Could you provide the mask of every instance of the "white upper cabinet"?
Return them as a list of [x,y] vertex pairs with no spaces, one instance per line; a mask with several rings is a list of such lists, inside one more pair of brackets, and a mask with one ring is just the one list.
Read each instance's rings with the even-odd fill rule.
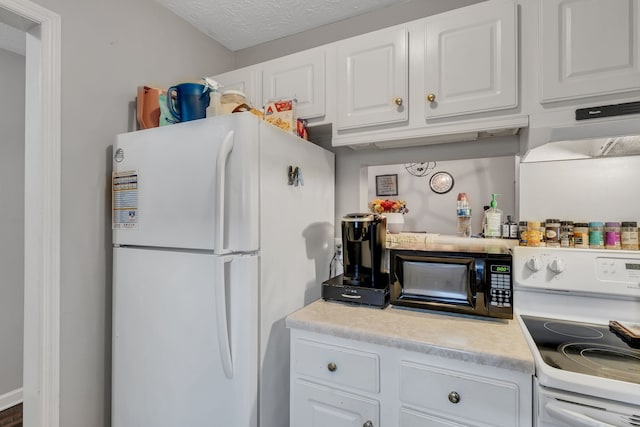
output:
[[434,16],[426,19],[425,89],[426,119],[445,117],[512,108],[518,105],[517,28],[517,5],[513,0],[503,1],[490,1]]
[[313,118],[325,116],[325,52],[321,49],[314,49],[285,57],[262,64],[262,105],[272,99],[293,97],[297,99],[297,116],[303,118]]
[[339,130],[358,128],[375,125],[406,122],[408,118],[408,31],[404,28],[393,28],[356,37],[337,43],[336,61],[337,65],[337,92],[336,96],[337,112],[336,123]]
[[541,90],[541,102],[559,101],[636,90],[640,89],[640,6],[638,0],[541,0],[540,5],[540,22],[539,26],[542,53]]
[[256,67],[251,66],[235,70],[214,76],[212,78],[222,85],[221,92],[228,90],[237,90],[244,93],[249,104],[255,106],[261,107],[261,104],[257,104],[261,101],[258,79],[260,74]]

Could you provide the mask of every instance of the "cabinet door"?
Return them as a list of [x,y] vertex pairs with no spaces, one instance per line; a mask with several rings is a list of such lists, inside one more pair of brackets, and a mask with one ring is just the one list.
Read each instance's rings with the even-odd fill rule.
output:
[[257,96],[259,92],[257,81],[260,73],[253,67],[247,67],[214,76],[212,78],[222,85],[221,91],[223,92],[227,90],[237,90],[244,93],[250,105],[258,108],[262,108],[261,97]]
[[541,8],[539,29],[541,37],[542,58],[541,85],[541,102],[565,100],[640,89],[640,5],[638,0],[545,0],[540,2]]
[[262,105],[272,99],[293,97],[297,99],[297,116],[303,118],[312,118],[325,116],[325,53],[321,49],[293,55],[266,63],[263,67],[262,78],[263,82]]
[[460,424],[434,416],[428,414],[422,413],[405,408],[400,408],[400,420],[399,427],[469,427],[469,424],[464,425]]
[[487,2],[438,15],[426,20],[425,89],[426,115],[427,119],[451,116],[517,107],[517,11],[515,2],[510,0],[505,2]]
[[400,29],[383,30],[346,40],[337,44],[337,127],[340,130],[408,121],[408,37],[406,28]]
[[344,392],[339,390],[302,380],[296,380],[295,389],[292,393],[293,400],[292,419],[291,426],[300,427],[364,427],[379,427],[379,402],[374,400]]

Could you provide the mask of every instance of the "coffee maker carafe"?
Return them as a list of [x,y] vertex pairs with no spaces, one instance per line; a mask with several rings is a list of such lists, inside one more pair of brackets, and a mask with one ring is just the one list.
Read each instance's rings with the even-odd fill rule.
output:
[[342,239],[344,251],[343,262],[344,269],[343,280],[345,284],[369,287],[383,287],[387,285],[382,269],[382,258],[385,247],[386,231],[386,218],[375,214],[352,213],[342,217]]
[[341,225],[343,249],[343,274],[331,278],[322,284],[322,299],[383,308],[388,305],[390,296],[389,292],[388,275],[383,268],[383,258],[386,245],[386,218],[377,214],[363,213],[354,213],[343,216]]

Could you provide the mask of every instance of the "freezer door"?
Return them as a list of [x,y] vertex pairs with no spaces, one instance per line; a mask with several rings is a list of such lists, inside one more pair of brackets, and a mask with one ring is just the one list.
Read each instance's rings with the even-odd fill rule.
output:
[[257,427],[258,359],[258,256],[217,256],[195,253],[127,248],[115,248],[114,253],[113,341],[112,376],[112,422],[114,427],[230,426]]
[[217,253],[258,250],[258,189],[259,145],[258,140],[260,120],[250,113],[239,113],[118,135],[114,147],[113,161],[112,206],[113,242],[122,245],[130,245],[213,250]]

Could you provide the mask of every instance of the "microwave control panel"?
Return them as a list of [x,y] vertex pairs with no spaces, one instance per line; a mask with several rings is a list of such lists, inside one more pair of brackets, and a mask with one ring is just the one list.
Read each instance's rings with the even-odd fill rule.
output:
[[509,263],[505,263],[498,261],[489,262],[486,265],[486,275],[489,292],[489,296],[487,298],[487,304],[490,310],[494,308],[506,308],[510,310],[512,307],[512,285],[511,266]]

